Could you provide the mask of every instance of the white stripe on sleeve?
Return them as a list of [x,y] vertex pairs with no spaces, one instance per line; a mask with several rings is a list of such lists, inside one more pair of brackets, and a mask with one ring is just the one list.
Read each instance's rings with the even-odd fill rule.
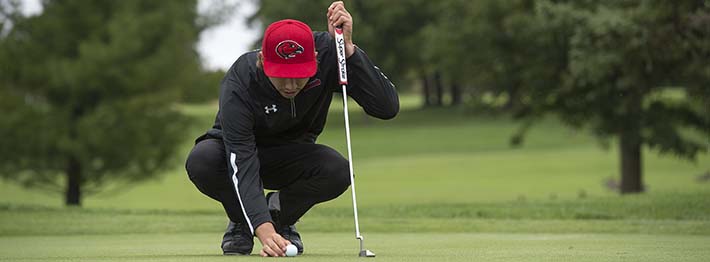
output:
[[235,187],[235,189],[240,206],[246,221],[253,236],[254,232],[254,229],[245,209],[240,195],[237,176],[238,168],[236,164],[236,154],[234,153],[230,153],[230,162],[232,167],[234,171],[232,177],[233,182]]

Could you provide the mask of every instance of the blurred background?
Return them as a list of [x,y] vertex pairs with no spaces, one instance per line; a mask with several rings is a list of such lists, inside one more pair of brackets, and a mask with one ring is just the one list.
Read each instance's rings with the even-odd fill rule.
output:
[[[397,86],[402,107],[397,119],[382,122],[351,106],[353,157],[364,229],[376,231],[438,230],[609,232],[685,232],[691,234],[710,234],[710,67],[710,1],[640,1],[483,0],[409,1],[355,0],[344,2],[354,19],[354,40]],[[130,232],[139,228],[143,232],[220,232],[226,219],[219,204],[196,191],[182,167],[195,138],[210,128],[216,114],[219,83],[227,69],[242,53],[257,48],[265,25],[287,17],[302,20],[318,31],[327,30],[325,15],[331,0],[140,1],[0,0],[0,219],[0,232],[9,235],[36,232]],[[352,231],[350,197],[347,193],[336,200],[317,207],[300,222],[306,230]],[[326,129],[318,141],[346,153],[341,100],[334,99]],[[97,223],[103,215],[126,219],[110,229]],[[581,221],[590,223],[559,228],[544,221]],[[79,213],[87,216],[84,227],[71,226]],[[516,226],[487,219],[517,219]],[[671,219],[680,223],[637,223]],[[160,217],[135,218],[130,214],[148,214]],[[39,213],[52,217],[51,221],[36,218]]]

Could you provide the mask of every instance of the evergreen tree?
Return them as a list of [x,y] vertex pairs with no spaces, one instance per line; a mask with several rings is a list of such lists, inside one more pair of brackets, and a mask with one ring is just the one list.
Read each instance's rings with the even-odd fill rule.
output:
[[[174,109],[186,85],[194,84],[201,73],[198,56],[194,47],[200,31],[205,27],[197,24],[196,0],[167,1],[113,0],[82,1],[78,0],[45,0],[42,13],[31,17],[4,16],[2,24],[12,24],[0,38],[0,171],[0,177],[29,187],[44,190],[63,191],[67,205],[80,205],[83,196],[105,186],[110,182],[133,183],[153,177],[172,163],[175,151],[183,142],[187,119]],[[8,1],[2,1],[3,6],[10,6]]]

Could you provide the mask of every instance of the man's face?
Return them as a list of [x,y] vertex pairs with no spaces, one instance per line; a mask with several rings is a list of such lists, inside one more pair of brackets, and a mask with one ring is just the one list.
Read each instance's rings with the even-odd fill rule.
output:
[[[305,86],[309,78],[286,78],[268,77],[271,82],[278,92],[284,97],[289,99],[295,97]],[[260,59],[263,59],[263,53],[260,51],[258,55]],[[317,58],[318,51],[313,54]]]
[[289,99],[295,97],[303,88],[306,84],[309,78],[281,78],[269,77],[269,79],[278,92],[284,97]]

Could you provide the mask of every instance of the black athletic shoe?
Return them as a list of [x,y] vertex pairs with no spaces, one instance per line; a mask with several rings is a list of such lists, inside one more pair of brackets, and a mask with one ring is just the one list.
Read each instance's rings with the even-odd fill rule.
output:
[[223,237],[222,245],[221,245],[224,255],[247,255],[251,254],[254,244],[253,237],[248,229],[244,225],[235,223],[230,221],[226,231]]
[[280,203],[277,192],[269,192],[266,197],[268,207],[277,232],[284,238],[292,243],[297,249],[299,255],[303,253],[304,249],[303,244],[300,235],[296,230],[295,225],[281,225],[279,217],[280,209]]
[[303,253],[304,250],[302,241],[300,235],[296,230],[296,228],[293,224],[289,226],[283,226],[276,230],[280,235],[291,242],[297,248],[298,252],[299,255]]

